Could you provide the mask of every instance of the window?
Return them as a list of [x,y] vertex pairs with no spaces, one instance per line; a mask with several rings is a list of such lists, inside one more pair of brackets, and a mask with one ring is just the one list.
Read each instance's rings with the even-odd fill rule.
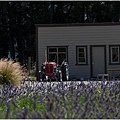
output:
[[110,57],[110,64],[119,64],[120,62],[120,57],[119,53],[120,49],[120,46],[110,46],[110,55],[109,53]]
[[87,46],[78,46],[76,47],[77,55],[77,59],[76,57],[77,63],[78,64],[82,64],[83,65],[87,64]]
[[51,62],[49,61],[54,61],[60,65],[65,58],[67,62],[68,58],[67,57],[67,47],[65,46],[66,47],[62,46],[64,47],[47,47],[48,55],[48,61]]

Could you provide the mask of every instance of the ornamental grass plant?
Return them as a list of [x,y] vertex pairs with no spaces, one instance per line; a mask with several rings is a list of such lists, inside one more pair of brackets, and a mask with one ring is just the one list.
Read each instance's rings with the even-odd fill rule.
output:
[[0,59],[0,84],[2,84],[7,83],[5,84],[11,83],[16,86],[20,87],[20,83],[22,79],[22,75],[23,73],[21,69],[21,67],[19,63],[20,62],[15,62],[12,60],[10,59],[9,61],[7,58],[4,58]]

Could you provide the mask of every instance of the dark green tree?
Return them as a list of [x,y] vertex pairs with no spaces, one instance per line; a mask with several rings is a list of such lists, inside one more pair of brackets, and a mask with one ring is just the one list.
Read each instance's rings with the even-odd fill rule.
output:
[[7,57],[8,52],[9,50],[13,59],[16,57],[15,54],[17,51],[19,60],[21,63],[25,63],[27,61],[28,57],[31,57],[34,62],[36,60],[36,56],[35,45],[36,47],[35,38],[36,33],[35,28],[35,24],[50,24],[57,23],[55,24],[66,23],[88,23],[109,22],[119,22],[120,18],[120,2],[93,1],[88,2],[86,1],[36,1],[32,2],[28,1],[18,1],[20,2],[14,1],[7,1],[3,2],[3,0],[0,5],[0,58],[3,57]]

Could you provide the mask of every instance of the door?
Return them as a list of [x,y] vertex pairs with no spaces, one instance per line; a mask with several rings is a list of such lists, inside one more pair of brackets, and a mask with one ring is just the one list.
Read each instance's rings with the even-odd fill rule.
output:
[[106,46],[99,46],[95,45],[97,46],[91,46],[90,50],[91,48],[91,55],[90,53],[91,57],[91,77],[97,77],[97,74],[105,74],[106,72]]

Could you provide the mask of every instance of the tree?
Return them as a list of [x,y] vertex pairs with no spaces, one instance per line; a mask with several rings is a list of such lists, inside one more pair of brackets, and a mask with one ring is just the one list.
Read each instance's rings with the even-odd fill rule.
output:
[[8,49],[8,41],[7,43],[8,37],[8,26],[7,21],[8,23],[7,18],[6,14],[7,16],[6,6],[6,2],[2,2],[2,4],[0,4],[0,57],[7,57]]
[[36,56],[35,45],[36,47],[35,38],[36,33],[35,28],[35,24],[43,24],[64,23],[87,23],[108,22],[119,22],[120,16],[120,2],[107,2],[101,1],[97,2],[77,1],[60,1],[62,2],[56,1],[37,1],[33,2],[27,1],[16,2],[4,1],[6,2],[1,2],[0,7],[0,57],[7,57],[7,54],[9,50],[13,59],[17,56],[15,56],[16,51],[18,53],[19,61],[22,63],[26,62],[28,57],[32,57],[32,60],[34,61],[36,60]]

